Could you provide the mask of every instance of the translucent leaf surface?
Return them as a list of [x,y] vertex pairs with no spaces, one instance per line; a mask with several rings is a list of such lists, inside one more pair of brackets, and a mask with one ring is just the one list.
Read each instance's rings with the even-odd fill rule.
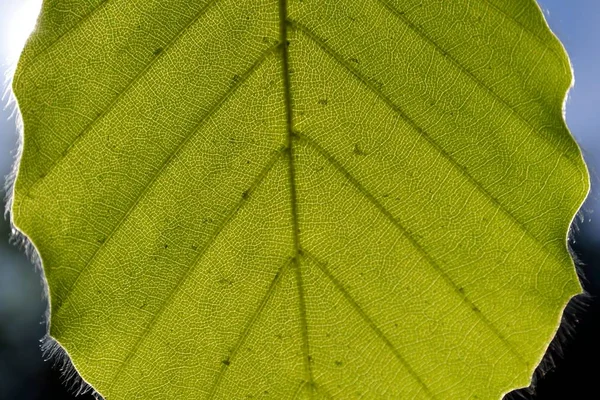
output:
[[444,399],[497,399],[507,390],[526,385],[557,328],[565,303],[581,290],[566,245],[567,230],[588,189],[588,176],[578,148],[565,127],[561,107],[572,78],[567,58],[533,0],[168,0],[45,0],[37,30],[22,55],[13,85],[24,120],[24,149],[14,193],[13,223],[32,240],[41,255],[51,297],[51,335],[66,349],[79,373],[107,399],[299,398]]

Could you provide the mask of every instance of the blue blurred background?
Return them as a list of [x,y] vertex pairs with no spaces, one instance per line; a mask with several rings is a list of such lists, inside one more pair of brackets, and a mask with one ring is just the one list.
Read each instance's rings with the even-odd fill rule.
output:
[[[566,47],[574,67],[576,80],[568,99],[566,112],[568,125],[582,148],[592,176],[592,192],[581,212],[572,239],[572,245],[579,258],[584,286],[591,296],[581,308],[572,307],[571,319],[572,333],[562,341],[561,351],[555,350],[555,366],[537,378],[537,394],[533,395],[525,391],[511,394],[512,398],[541,399],[600,399],[600,391],[597,382],[600,376],[600,302],[596,299],[600,291],[600,275],[598,265],[600,258],[600,187],[598,177],[600,169],[600,79],[600,0],[538,0],[546,15],[551,27]],[[0,219],[0,400],[68,399],[72,397],[61,383],[60,371],[52,367],[52,362],[44,362],[39,347],[39,340],[45,333],[43,317],[46,307],[42,294],[41,276],[19,249],[9,244],[9,223]],[[8,80],[2,81],[2,77],[9,76],[16,62],[20,49],[34,24],[42,0],[0,0],[0,88],[5,94]],[[17,137],[12,106],[8,104],[9,96],[4,96],[0,104],[0,178],[2,183],[11,169],[16,149]],[[4,185],[0,184],[0,194],[4,199]],[[90,398],[85,395],[77,398]]]

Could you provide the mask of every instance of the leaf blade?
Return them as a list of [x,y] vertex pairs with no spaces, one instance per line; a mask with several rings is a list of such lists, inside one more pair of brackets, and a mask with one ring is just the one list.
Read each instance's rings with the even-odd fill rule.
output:
[[40,249],[52,299],[51,335],[67,349],[80,373],[108,398],[175,398],[261,396],[279,398],[433,398],[494,397],[527,382],[557,327],[557,320],[569,298],[581,291],[564,240],[568,225],[588,190],[588,178],[579,150],[566,129],[560,107],[571,78],[567,58],[532,1],[449,5],[433,0],[425,2],[366,0],[354,2],[238,1],[172,2],[167,11],[161,2],[91,2],[81,7],[80,20],[59,26],[62,10],[75,6],[65,0],[45,3],[39,29],[23,55],[14,86],[25,120],[25,147],[15,191],[14,222]]

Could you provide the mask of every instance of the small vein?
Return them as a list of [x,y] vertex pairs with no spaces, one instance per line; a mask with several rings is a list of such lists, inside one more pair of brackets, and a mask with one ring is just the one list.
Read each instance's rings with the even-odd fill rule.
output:
[[[555,141],[548,137],[540,134],[540,131],[535,129],[531,122],[524,117],[514,106],[510,104],[502,97],[498,94],[482,80],[477,77],[470,71],[451,54],[430,37],[421,29],[413,23],[397,9],[386,0],[376,0],[391,14],[393,15],[430,45],[443,58],[448,60],[465,76],[466,76],[484,91],[508,110],[528,127],[534,133],[549,143],[554,147]],[[567,157],[563,157],[572,164],[576,166],[575,161]],[[535,65],[531,69],[532,73],[535,67]],[[543,49],[547,49],[546,45]],[[538,61],[542,59],[540,57]]]
[[229,369],[230,363],[234,361],[240,349],[243,345],[248,337],[253,327],[265,308],[269,301],[272,297],[279,282],[281,281],[291,265],[294,261],[293,257],[285,263],[278,271],[275,275],[269,287],[265,293],[257,308],[252,315],[239,337],[228,358],[229,364],[222,363],[221,368],[216,378],[211,387],[207,400],[214,398],[227,370]]
[[163,47],[163,51],[159,54],[153,57],[113,99],[91,122],[86,125],[83,129],[74,139],[71,143],[51,165],[41,178],[34,182],[28,190],[31,191],[45,179],[49,175],[53,172],[60,163],[74,147],[83,138],[94,128],[96,124],[100,121],[114,109],[131,89],[150,71],[157,61],[164,57],[175,44],[182,38],[189,29],[205,15],[209,8],[220,0],[212,0],[201,8],[188,24],[178,31],[174,37]]
[[304,256],[313,262],[332,283],[337,290],[342,294],[345,299],[362,318],[373,332],[382,340],[396,358],[404,367],[423,390],[431,399],[436,399],[436,397],[431,390],[406,359],[402,355],[399,351],[369,316],[352,296],[329,270],[326,265],[305,249]]
[[141,202],[160,177],[171,163],[176,160],[177,156],[200,130],[206,121],[218,111],[237,90],[265,60],[277,47],[275,47],[264,53],[262,57],[253,64],[217,102],[213,105],[184,139],[180,141],[177,147],[165,161],[161,165],[146,185],[140,192],[127,211],[121,218],[108,235],[105,240],[95,251],[76,277],[73,283],[67,291],[66,296],[58,305],[59,309],[69,298],[71,293],[82,275],[93,263],[101,251],[114,236],[124,224],[135,209],[139,206]]
[[145,338],[147,338],[159,319],[176,295],[200,264],[200,262],[224,230],[235,218],[244,205],[252,198],[251,194],[255,192],[281,156],[283,152],[279,151],[274,154],[266,165],[261,171],[248,190],[248,195],[241,198],[227,215],[221,222],[215,230],[215,232],[199,252],[186,272],[179,280],[167,296],[142,333],[127,354],[114,376],[115,377],[109,387],[108,392],[114,386],[128,365],[134,355],[141,346]]
[[473,186],[488,199],[522,230],[535,242],[548,253],[552,253],[553,258],[557,260],[556,256],[552,251],[548,249],[548,245],[531,232],[528,227],[507,208],[477,180],[469,173],[467,168],[454,159],[446,150],[433,140],[430,134],[421,127],[412,119],[397,105],[388,97],[376,87],[364,76],[355,68],[343,60],[343,58],[330,47],[321,39],[305,27],[299,23],[293,21],[292,26],[296,28],[310,39],[335,61],[372,92],[380,98],[385,104],[408,124],[425,139],[428,144],[439,153]]
[[375,207],[379,210],[382,215],[398,229],[401,233],[432,267],[444,281],[455,293],[462,301],[486,326],[506,347],[512,354],[517,359],[524,365],[529,366],[526,360],[504,336],[495,325],[484,316],[470,299],[459,288],[459,287],[437,262],[427,251],[414,237],[410,231],[371,193],[334,157],[315,141],[302,133],[296,132],[296,137],[314,149],[351,183],[356,190],[360,193]]
[[304,387],[305,387],[307,381],[303,380],[298,384],[298,386],[294,392],[294,393],[292,396],[292,400],[297,400],[301,394]]

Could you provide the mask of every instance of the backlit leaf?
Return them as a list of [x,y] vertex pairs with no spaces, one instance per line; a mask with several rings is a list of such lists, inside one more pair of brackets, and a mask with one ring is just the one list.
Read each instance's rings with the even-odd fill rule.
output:
[[51,335],[66,349],[79,373],[107,399],[299,398],[496,399],[509,390],[526,385],[557,328],[565,303],[581,290],[566,245],[567,230],[588,189],[588,176],[578,148],[565,127],[561,107],[572,76],[567,58],[533,0],[45,0],[38,26],[22,56],[13,84],[24,122],[24,149],[14,193],[13,223],[32,240],[41,255],[51,297]]

